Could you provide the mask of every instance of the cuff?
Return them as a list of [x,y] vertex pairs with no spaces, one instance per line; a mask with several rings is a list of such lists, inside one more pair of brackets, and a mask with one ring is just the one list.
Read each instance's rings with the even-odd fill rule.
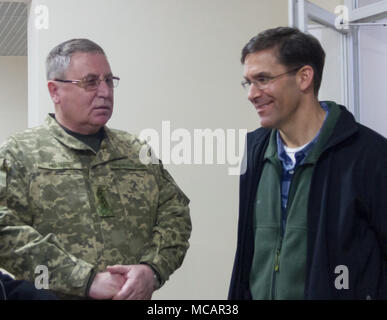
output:
[[92,269],[90,275],[88,282],[87,281],[86,291],[85,293],[86,297],[89,297],[89,294],[90,288],[92,284],[97,273],[94,269]]
[[159,274],[155,268],[151,265],[147,263],[143,262],[139,263],[145,265],[146,265],[151,268],[152,272],[153,270],[154,278],[154,290],[158,290],[161,286],[161,278]]

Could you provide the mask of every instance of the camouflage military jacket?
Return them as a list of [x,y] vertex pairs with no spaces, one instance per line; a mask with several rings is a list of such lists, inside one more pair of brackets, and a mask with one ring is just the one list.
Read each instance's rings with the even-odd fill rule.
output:
[[0,265],[18,278],[33,281],[38,276],[35,272],[37,266],[47,266],[49,274],[49,289],[60,294],[82,297],[86,295],[88,282],[93,272],[104,271],[108,265],[121,264],[125,265],[143,263],[151,265],[158,273],[163,284],[181,264],[189,245],[188,240],[192,231],[187,198],[161,164],[144,165],[139,159],[140,141],[130,134],[105,127],[105,137],[97,153],[80,141],[65,132],[53,118],[48,116],[44,125],[15,135],[7,140],[0,150]]

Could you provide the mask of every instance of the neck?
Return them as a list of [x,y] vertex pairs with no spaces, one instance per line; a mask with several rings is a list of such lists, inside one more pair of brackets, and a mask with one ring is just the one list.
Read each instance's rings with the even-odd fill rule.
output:
[[279,129],[280,136],[286,145],[291,148],[296,148],[304,145],[311,141],[316,135],[321,128],[323,124],[325,115],[325,111],[321,107],[317,99],[311,99],[313,100],[302,102],[295,112],[294,117]]
[[91,135],[96,133],[100,130],[102,126],[81,125],[72,124],[71,121],[67,121],[65,117],[64,118],[60,112],[55,112],[55,118],[58,123],[62,126],[71,131],[75,133],[78,133],[84,135]]

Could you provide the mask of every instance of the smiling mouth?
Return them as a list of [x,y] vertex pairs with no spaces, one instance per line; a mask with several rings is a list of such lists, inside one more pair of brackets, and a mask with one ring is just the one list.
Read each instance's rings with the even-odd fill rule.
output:
[[272,101],[268,102],[266,102],[262,104],[256,104],[254,105],[256,110],[259,112],[264,110],[272,104]]

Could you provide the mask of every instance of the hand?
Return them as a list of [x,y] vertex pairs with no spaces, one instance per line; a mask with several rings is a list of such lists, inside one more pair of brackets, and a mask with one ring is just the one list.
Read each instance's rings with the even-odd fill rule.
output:
[[120,275],[126,278],[126,282],[121,289],[113,298],[113,300],[150,300],[152,296],[154,289],[155,282],[153,270],[149,266],[141,264],[142,265],[122,265],[108,266],[107,269],[113,275]]
[[119,274],[112,274],[109,272],[101,272],[97,273],[90,287],[89,293],[89,297],[96,299],[110,299],[117,294],[125,283],[126,279],[123,275]]

